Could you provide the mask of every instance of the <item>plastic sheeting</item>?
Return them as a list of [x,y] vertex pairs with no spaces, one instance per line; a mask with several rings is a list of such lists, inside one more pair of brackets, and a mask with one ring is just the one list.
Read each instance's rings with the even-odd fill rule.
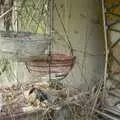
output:
[[0,37],[0,50],[2,54],[5,58],[10,58],[20,60],[24,60],[22,61],[29,59],[36,59],[41,58],[41,54],[44,54],[45,50],[46,49],[47,49],[50,42],[50,37],[47,35],[45,36],[37,34],[25,33],[17,33],[11,32],[9,33],[1,32]]

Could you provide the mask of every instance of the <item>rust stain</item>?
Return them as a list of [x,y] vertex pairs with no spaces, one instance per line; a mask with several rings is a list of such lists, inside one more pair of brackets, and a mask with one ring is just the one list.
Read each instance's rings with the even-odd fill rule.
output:
[[[114,14],[115,14],[119,15],[117,16],[111,14],[107,14],[107,19],[109,22],[116,21],[120,19],[119,17],[120,13],[120,0],[105,0],[105,4],[106,8],[110,8],[112,6],[118,6],[116,7],[112,7],[114,8],[110,9],[110,12]],[[118,5],[119,3],[119,7]]]
[[105,3],[109,4],[113,4],[117,2],[120,2],[120,0],[105,0]]

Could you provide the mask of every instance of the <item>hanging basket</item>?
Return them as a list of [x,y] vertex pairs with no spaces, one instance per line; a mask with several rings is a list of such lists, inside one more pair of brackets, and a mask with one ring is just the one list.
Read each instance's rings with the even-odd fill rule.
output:
[[51,59],[45,59],[37,60],[26,62],[26,66],[29,71],[32,75],[38,76],[51,77],[51,79],[64,79],[68,74],[70,72],[74,65],[76,57],[74,56],[72,56],[68,55],[70,56],[63,54],[59,54],[59,53],[57,54],[51,54]]
[[4,32],[0,32],[0,50],[1,54],[5,57],[19,60],[23,60],[23,61],[31,59],[34,60],[32,59],[37,59],[41,58],[41,55],[43,55],[45,51],[46,47],[47,49],[50,42],[51,38],[47,35],[42,35],[29,33],[25,33],[17,32],[19,33],[11,32],[8,33]]

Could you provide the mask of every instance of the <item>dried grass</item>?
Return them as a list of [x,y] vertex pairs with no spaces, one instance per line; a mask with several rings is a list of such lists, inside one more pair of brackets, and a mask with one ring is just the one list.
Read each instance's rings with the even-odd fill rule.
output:
[[19,116],[19,120],[25,120],[30,118],[31,116],[31,120],[34,119],[36,119],[35,120],[39,118],[43,120],[59,120],[62,113],[62,116],[65,116],[61,119],[66,120],[98,120],[100,119],[95,117],[97,117],[94,112],[94,109],[96,109],[97,100],[99,95],[97,94],[100,92],[96,92],[95,96],[93,98],[93,94],[92,97],[89,92],[85,92],[75,89],[71,88],[67,88],[65,87],[60,90],[56,90],[52,88],[46,88],[39,86],[39,83],[30,84],[27,84],[23,86],[23,91],[25,91],[31,88],[31,86],[36,86],[48,93],[52,96],[56,98],[56,100],[52,103],[46,103],[46,105],[42,106],[37,106],[35,107],[31,106],[33,108],[27,111],[23,111],[23,108],[31,107],[28,102],[25,98],[22,91],[20,90],[21,86],[19,85],[13,85],[12,87],[2,88],[1,89],[5,103],[3,107],[3,109],[0,115],[1,120],[5,120],[9,119],[16,120]]

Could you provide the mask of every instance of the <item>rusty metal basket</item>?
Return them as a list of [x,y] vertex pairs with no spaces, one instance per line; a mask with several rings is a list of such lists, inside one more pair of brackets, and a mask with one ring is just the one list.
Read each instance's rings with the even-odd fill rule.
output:
[[48,48],[49,42],[50,44],[50,40],[51,38],[47,35],[42,35],[30,33],[26,33],[18,32],[19,33],[11,32],[8,33],[4,32],[0,32],[0,50],[1,54],[5,57],[19,60],[23,60],[36,59],[42,56],[40,55],[43,54],[44,54],[45,49]]
[[50,73],[51,75],[51,79],[64,79],[66,77],[73,67],[75,62],[76,57],[71,55],[62,54],[58,53],[53,53],[55,54],[51,54],[51,59],[45,59],[37,60],[26,62],[26,66],[29,71],[32,75],[39,76],[45,76],[47,77],[48,75],[48,78]]

